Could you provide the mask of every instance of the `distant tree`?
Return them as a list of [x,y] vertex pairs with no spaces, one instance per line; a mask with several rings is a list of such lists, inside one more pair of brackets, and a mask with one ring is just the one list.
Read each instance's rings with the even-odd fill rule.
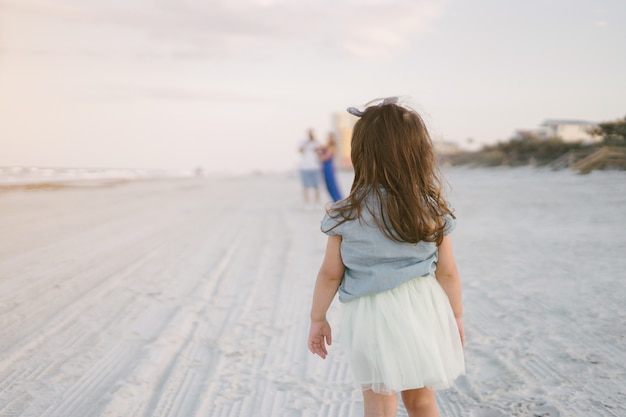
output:
[[624,144],[626,141],[626,117],[622,118],[624,119],[619,119],[613,122],[608,122],[600,123],[595,127],[591,129],[590,133],[597,135],[602,136],[605,143],[609,144]]
[[536,142],[541,140],[540,134],[536,131],[530,130],[518,130],[515,134],[511,139],[514,140],[527,141]]

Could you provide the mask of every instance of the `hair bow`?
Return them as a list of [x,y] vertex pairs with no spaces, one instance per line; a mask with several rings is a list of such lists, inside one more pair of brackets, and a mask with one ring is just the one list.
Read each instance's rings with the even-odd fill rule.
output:
[[348,107],[347,112],[353,115],[358,117],[362,117],[366,108],[374,106],[380,106],[390,104],[398,104],[399,96],[393,96],[391,97],[374,99],[367,103],[363,106],[363,110],[359,110],[358,108],[354,107]]

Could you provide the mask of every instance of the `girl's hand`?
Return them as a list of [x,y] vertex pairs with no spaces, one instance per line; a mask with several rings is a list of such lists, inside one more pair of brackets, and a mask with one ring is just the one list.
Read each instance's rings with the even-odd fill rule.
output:
[[460,337],[463,348],[464,346],[465,348],[466,342],[464,330],[464,326],[462,317],[456,317],[456,321],[459,332]]
[[324,360],[328,353],[326,344],[331,345],[332,341],[331,328],[327,320],[323,320],[321,321],[311,321],[308,342],[308,347],[311,352],[318,355]]

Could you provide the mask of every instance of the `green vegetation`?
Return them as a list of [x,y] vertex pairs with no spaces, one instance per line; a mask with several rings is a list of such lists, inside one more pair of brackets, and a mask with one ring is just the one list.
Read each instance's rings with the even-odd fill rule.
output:
[[531,164],[540,166],[546,165],[570,152],[580,152],[591,153],[595,150],[595,146],[591,145],[586,146],[580,143],[566,143],[557,138],[552,138],[545,140],[534,140],[524,139],[498,143],[494,145],[484,146],[481,150],[474,152],[466,152],[451,156],[450,161],[453,165],[464,164],[468,164],[484,166],[519,166]]
[[614,122],[607,122],[601,123],[595,128],[591,130],[591,133],[597,135],[602,136],[604,144],[608,145],[612,145],[623,146],[626,141],[626,117],[622,118],[624,119],[619,119]]
[[486,146],[476,152],[463,152],[442,157],[442,162],[453,165],[494,166],[521,166],[525,165],[542,166],[548,166],[555,169],[572,168],[582,173],[587,173],[595,169],[626,169],[626,117],[613,122],[601,123],[590,132],[602,137],[602,141],[591,144],[585,144],[578,142],[564,142],[558,138],[540,139],[533,135],[525,134],[521,138]]

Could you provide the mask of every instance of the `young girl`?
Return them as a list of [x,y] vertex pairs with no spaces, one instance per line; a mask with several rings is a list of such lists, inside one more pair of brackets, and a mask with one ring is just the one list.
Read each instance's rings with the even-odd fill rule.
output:
[[354,168],[354,180],[349,197],[332,206],[322,220],[322,231],[329,236],[324,259],[318,274],[313,297],[308,345],[311,352],[325,358],[332,341],[331,328],[326,318],[327,311],[336,293],[345,305],[342,337],[353,373],[363,389],[365,416],[395,416],[399,392],[410,416],[430,417],[439,415],[433,390],[450,387],[456,377],[464,372],[461,286],[449,234],[455,226],[455,217],[443,196],[430,137],[421,118],[415,111],[398,103],[397,97],[369,102],[362,111],[349,107],[349,112],[359,117],[353,131],[351,156]]

